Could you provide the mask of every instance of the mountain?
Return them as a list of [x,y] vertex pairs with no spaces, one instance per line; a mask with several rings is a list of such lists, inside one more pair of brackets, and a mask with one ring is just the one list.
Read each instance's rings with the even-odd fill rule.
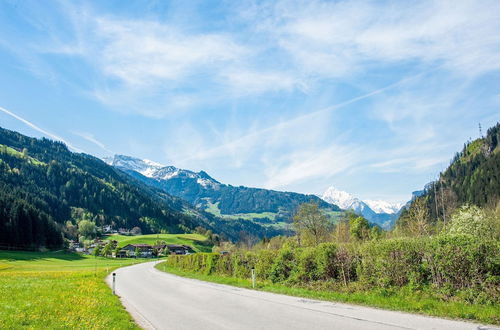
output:
[[[456,153],[451,163],[440,175],[438,180],[427,184],[419,198],[423,199],[426,208],[432,222],[448,219],[456,208],[466,204],[473,204],[481,207],[494,208],[500,200],[500,122],[488,130],[486,136],[466,143],[461,151]],[[408,209],[414,207],[412,202]]]
[[46,139],[31,138],[18,133],[0,128],[0,245],[20,247],[35,247],[39,246],[56,247],[62,245],[62,233],[67,238],[75,238],[75,227],[80,220],[90,220],[98,226],[111,225],[115,228],[125,228],[140,227],[143,233],[153,233],[162,229],[172,232],[182,232],[201,226],[208,229],[217,222],[213,216],[207,216],[181,199],[168,194],[161,190],[147,185],[119,170],[90,155],[70,152],[64,144]]
[[380,200],[364,200],[365,203],[375,212],[379,214],[383,213],[390,214],[394,214],[398,212],[405,204],[406,203],[390,203],[386,201]]
[[367,200],[363,201],[344,191],[339,190],[332,186],[327,189],[321,198],[325,201],[339,206],[341,209],[354,211],[354,212],[363,216],[370,222],[378,225],[384,229],[391,229],[399,215],[404,203],[391,204],[385,201],[377,200]]
[[256,188],[252,188],[241,186],[237,187],[221,183],[213,178],[203,171],[195,172],[170,166],[166,166],[150,161],[116,154],[112,159],[105,159],[108,163],[149,185],[160,189],[169,194],[182,198],[203,210],[225,219],[234,219],[247,220],[268,227],[283,228],[283,224],[290,220],[295,211],[300,204],[306,202],[317,202],[323,210],[330,215],[337,216],[341,213],[338,206],[327,203],[316,196],[290,192],[285,192]]

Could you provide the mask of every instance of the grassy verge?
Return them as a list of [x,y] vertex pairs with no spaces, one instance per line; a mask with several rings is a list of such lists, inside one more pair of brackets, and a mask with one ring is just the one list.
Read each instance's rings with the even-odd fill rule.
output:
[[190,246],[197,252],[212,252],[212,245],[207,245],[205,242],[207,238],[205,236],[197,234],[154,234],[144,235],[130,236],[114,234],[106,237],[107,240],[116,240],[119,247],[123,247],[128,244],[148,244],[153,245],[159,240],[165,241],[168,244],[173,244],[186,245]]
[[[323,287],[314,288],[292,287],[281,284],[274,284],[270,282],[257,282],[257,290],[265,291],[293,296],[329,301],[349,303],[394,310],[448,318],[469,320],[491,324],[500,324],[500,306],[486,305],[474,305],[456,301],[444,301],[435,296],[430,290],[416,291],[406,287],[398,290],[381,289],[377,290],[357,290],[354,286],[344,292],[328,290]],[[181,276],[206,281],[229,285],[246,288],[252,288],[250,279],[245,279],[215,275],[208,275],[186,271],[168,266],[163,262],[156,265],[157,269]]]
[[139,329],[121,304],[118,297],[112,295],[110,290],[104,281],[108,268],[110,272],[115,268],[132,264],[142,260],[126,259],[120,260],[101,258],[96,258],[72,253],[56,252],[39,253],[35,252],[14,252],[0,251],[0,329],[17,329],[21,328],[44,329],[69,329],[73,328],[112,329]]

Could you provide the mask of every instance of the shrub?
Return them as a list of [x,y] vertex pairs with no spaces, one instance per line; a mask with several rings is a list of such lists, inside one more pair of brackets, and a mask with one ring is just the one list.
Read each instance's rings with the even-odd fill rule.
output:
[[262,280],[266,280],[270,279],[272,271],[272,267],[275,259],[277,255],[277,251],[265,250],[261,250],[256,254],[255,271],[257,277]]
[[354,245],[345,244],[338,247],[336,254],[336,267],[339,273],[339,277],[343,282],[345,286],[348,286],[349,282],[357,280],[357,274],[356,270],[360,262],[360,256]]
[[453,235],[447,234],[432,239],[432,243],[426,257],[429,263],[430,269],[432,276],[432,283],[437,287],[449,287],[454,290],[464,289],[472,287],[480,288],[488,282],[498,287],[498,280],[500,267],[499,256],[500,254],[499,243],[494,241],[481,240],[469,235]]
[[338,278],[339,273],[337,255],[337,246],[332,243],[321,243],[316,249],[317,275],[318,279],[327,280],[331,279]]
[[283,282],[287,280],[290,276],[292,272],[296,265],[295,255],[292,250],[288,247],[283,247],[279,252],[271,268],[270,279],[273,283]]
[[364,245],[361,251],[362,262],[359,268],[359,276],[365,283],[384,287],[395,286],[403,286],[411,282],[413,284],[423,284],[427,276],[425,268],[423,266],[423,257],[426,239],[399,238],[379,241],[373,241]]
[[300,249],[296,251],[297,267],[294,268],[292,278],[294,281],[305,282],[310,281],[314,281],[318,279],[318,266],[316,258],[317,248],[308,247],[308,248]]

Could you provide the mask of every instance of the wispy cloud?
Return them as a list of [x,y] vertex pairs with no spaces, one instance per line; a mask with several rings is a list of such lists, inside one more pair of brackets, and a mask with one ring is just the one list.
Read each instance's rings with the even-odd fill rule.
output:
[[109,154],[110,154],[114,155],[115,153],[106,147],[103,143],[96,139],[92,133],[76,131],[73,131],[72,133],[96,145],[103,150]]
[[74,146],[66,140],[57,135],[54,134],[43,129],[31,122],[6,109],[2,107],[0,107],[0,111],[1,111],[10,116],[20,121],[38,132],[55,140],[61,141],[66,144],[69,148],[77,152],[84,152],[83,150],[78,148]]

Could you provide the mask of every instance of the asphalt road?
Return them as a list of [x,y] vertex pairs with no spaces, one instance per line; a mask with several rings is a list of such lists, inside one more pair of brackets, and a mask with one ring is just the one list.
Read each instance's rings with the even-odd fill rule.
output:
[[[153,268],[155,263],[144,263],[116,270],[116,291],[125,306],[140,326],[147,329],[284,329],[411,329],[488,329],[490,328],[476,324],[364,307],[306,299],[239,288],[189,279],[161,272]],[[111,276],[106,280],[111,284]]]

